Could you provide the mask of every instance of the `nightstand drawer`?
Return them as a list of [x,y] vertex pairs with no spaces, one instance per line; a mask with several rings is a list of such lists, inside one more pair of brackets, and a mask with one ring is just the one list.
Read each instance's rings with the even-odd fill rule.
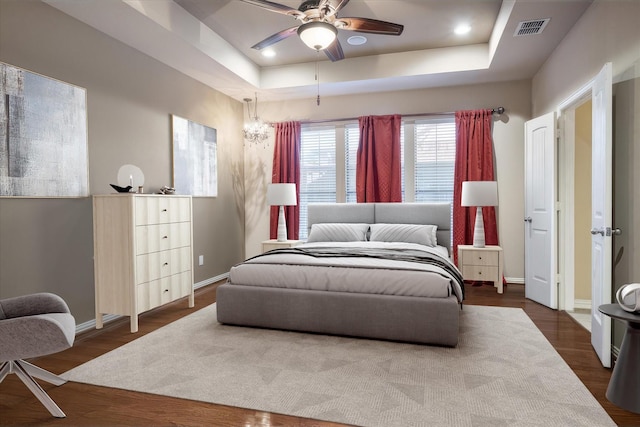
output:
[[300,240],[290,240],[282,241],[272,240],[262,241],[262,253],[275,249],[286,248],[292,248],[304,242]]
[[463,277],[468,280],[495,281],[498,274],[498,266],[485,266],[463,265],[462,271]]
[[499,260],[499,253],[496,251],[464,250],[462,253],[463,258],[462,263],[463,265],[486,266],[498,266]]

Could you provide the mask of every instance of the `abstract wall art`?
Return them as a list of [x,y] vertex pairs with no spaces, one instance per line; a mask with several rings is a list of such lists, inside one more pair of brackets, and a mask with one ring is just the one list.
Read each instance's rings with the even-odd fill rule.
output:
[[0,63],[0,196],[37,197],[84,197],[89,196],[88,173],[87,120],[86,90],[81,88],[4,63]]
[[217,133],[216,129],[176,116],[172,114],[173,153],[173,186],[177,194],[183,194],[195,196],[217,197]]

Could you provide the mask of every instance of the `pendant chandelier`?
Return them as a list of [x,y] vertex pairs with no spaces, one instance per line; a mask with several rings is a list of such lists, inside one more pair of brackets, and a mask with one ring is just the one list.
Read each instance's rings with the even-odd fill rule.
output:
[[249,146],[262,144],[264,149],[266,146],[266,141],[269,136],[269,131],[270,125],[262,121],[257,114],[257,94],[255,94],[255,102],[253,116],[252,115],[250,106],[252,99],[248,98],[244,98],[247,108],[247,114],[251,121],[245,123],[243,130],[244,139],[249,142]]

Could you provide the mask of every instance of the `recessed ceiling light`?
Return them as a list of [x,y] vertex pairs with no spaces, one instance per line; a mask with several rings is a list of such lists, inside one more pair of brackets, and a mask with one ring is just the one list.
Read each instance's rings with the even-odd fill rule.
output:
[[463,35],[468,33],[471,31],[471,27],[467,24],[459,24],[454,30],[455,34],[459,35]]
[[275,50],[271,49],[266,49],[262,51],[262,55],[265,57],[272,57],[276,56],[276,54]]
[[347,39],[348,44],[357,46],[358,45],[362,45],[366,43],[367,42],[367,38],[363,36],[359,35],[355,35],[357,36],[352,36]]

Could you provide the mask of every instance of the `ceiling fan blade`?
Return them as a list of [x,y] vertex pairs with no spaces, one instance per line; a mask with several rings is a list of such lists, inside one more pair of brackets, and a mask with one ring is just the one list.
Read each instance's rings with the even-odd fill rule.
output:
[[335,13],[339,12],[341,9],[349,3],[349,0],[339,0],[336,5],[335,8]]
[[240,0],[249,4],[263,8],[272,12],[293,16],[297,18],[305,17],[305,14],[296,9],[290,7],[285,5],[266,0]]
[[338,39],[336,39],[334,43],[325,49],[324,50],[325,53],[328,58],[333,62],[338,61],[344,59],[344,54],[340,43]]
[[337,18],[334,24],[337,28],[347,30],[368,33],[388,35],[400,35],[403,31],[404,26],[399,24],[366,18],[352,17]]
[[268,47],[289,37],[297,33],[298,26],[283,30],[270,36],[251,47],[258,50]]

